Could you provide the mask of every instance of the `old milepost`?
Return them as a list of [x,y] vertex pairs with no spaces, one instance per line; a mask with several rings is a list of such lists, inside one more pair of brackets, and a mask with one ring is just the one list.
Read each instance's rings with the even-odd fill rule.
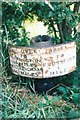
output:
[[32,38],[31,42],[31,46],[29,47],[11,46],[9,48],[10,63],[12,70],[13,73],[17,75],[24,76],[22,77],[27,77],[31,78],[35,80],[36,88],[37,86],[38,91],[41,90],[41,92],[45,92],[54,86],[57,82],[55,78],[54,77],[62,76],[68,74],[72,72],[76,69],[76,43],[74,42],[68,42],[63,44],[55,45],[53,43],[53,39],[50,37],[45,35],[41,36],[40,35],[33,38]]

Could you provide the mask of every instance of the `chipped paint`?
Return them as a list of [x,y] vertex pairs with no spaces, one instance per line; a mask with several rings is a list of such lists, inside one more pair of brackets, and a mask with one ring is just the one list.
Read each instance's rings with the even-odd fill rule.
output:
[[46,48],[39,48],[23,47],[17,47],[13,46],[9,47],[10,63],[12,70],[13,73],[17,75],[26,76],[24,77],[39,78],[46,78],[60,76],[67,74],[74,71],[76,68],[76,43],[74,42],[71,42],[67,43],[53,46]]

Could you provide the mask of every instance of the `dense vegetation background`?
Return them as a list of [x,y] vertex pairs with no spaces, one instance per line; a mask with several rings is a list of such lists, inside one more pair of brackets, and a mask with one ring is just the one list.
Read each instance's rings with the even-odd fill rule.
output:
[[[2,107],[2,118],[36,118],[34,119],[41,118],[65,118],[63,119],[70,118],[68,119],[76,118],[80,118],[79,97],[80,87],[79,83],[80,77],[80,45],[79,41],[80,37],[80,32],[78,28],[79,27],[80,17],[80,2],[51,2],[52,8],[51,10],[50,4],[46,4],[43,2],[38,2],[40,3],[34,2],[26,2],[22,3],[10,2],[3,2],[2,5],[2,25],[1,29],[2,37],[1,46],[2,44],[1,59],[2,57],[1,62],[0,77],[2,81],[2,103],[1,101]],[[48,34],[52,36],[54,39],[54,44],[58,44],[67,42],[72,41],[76,41],[77,45],[77,66],[76,71],[68,75],[62,77],[58,77],[59,82],[63,84],[65,86],[59,86],[56,90],[56,87],[53,96],[45,94],[41,94],[41,95],[37,94],[35,90],[35,85],[33,80],[32,84],[30,78],[25,78],[26,80],[20,76],[17,76],[11,73],[11,71],[9,63],[8,46],[9,44],[21,46],[28,46],[30,43],[29,33],[27,32],[22,23],[27,19],[31,21],[34,20],[34,16],[37,16],[37,20],[43,22],[46,27],[47,24],[48,28]],[[31,92],[33,90],[34,94]]]

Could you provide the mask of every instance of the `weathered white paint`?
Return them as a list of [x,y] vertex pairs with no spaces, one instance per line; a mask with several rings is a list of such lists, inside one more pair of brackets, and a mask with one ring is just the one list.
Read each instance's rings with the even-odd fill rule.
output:
[[10,62],[12,70],[13,73],[18,75],[34,78],[46,78],[51,77],[60,76],[73,72],[76,68],[76,43],[74,42],[70,42],[68,43],[62,44],[54,46],[53,46],[46,48],[38,48],[22,47],[15,47],[13,46],[9,47]]

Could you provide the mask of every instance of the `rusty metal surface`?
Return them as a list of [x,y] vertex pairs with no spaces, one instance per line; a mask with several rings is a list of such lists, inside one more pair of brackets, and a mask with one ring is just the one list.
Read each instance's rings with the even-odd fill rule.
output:
[[62,44],[49,47],[45,48],[38,48],[22,47],[15,47],[13,46],[9,47],[10,64],[12,69],[12,72],[17,75],[26,76],[24,77],[39,78],[47,78],[51,77],[60,76],[67,74],[74,71],[76,68],[76,43],[74,42],[70,42],[68,43]]

